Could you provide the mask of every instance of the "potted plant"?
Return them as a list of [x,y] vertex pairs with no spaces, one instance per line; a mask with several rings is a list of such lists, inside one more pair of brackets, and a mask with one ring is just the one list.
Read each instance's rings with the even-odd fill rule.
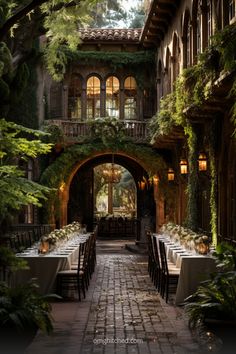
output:
[[235,345],[236,321],[236,252],[235,248],[229,245],[223,243],[218,246],[214,255],[218,271],[212,274],[209,280],[202,282],[195,293],[188,297],[185,301],[185,308],[186,312],[189,317],[189,327],[194,328],[204,325],[206,329],[212,331],[216,336],[221,338],[223,342],[224,353],[231,353],[232,346]]

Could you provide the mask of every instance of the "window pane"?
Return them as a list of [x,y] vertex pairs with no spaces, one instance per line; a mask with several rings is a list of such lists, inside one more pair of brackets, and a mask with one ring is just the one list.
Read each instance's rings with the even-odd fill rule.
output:
[[124,86],[125,99],[124,104],[124,118],[127,119],[136,119],[137,115],[136,113],[137,103],[137,89],[136,82],[135,78],[131,76],[126,78]]
[[231,21],[235,16],[235,0],[230,0],[229,3],[229,21]]
[[70,83],[68,95],[68,112],[69,118],[76,119],[81,119],[81,102],[82,88],[82,84],[81,79],[77,76],[73,76]]
[[94,76],[92,77],[90,77],[87,82],[87,119],[92,119],[101,117],[100,116],[100,79]]
[[106,82],[106,116],[111,117],[119,118],[119,81],[116,77],[112,76],[108,78]]

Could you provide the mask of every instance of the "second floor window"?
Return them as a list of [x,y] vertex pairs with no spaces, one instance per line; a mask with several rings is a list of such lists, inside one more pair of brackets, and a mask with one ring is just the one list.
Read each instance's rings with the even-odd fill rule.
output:
[[81,120],[82,117],[81,112],[82,85],[81,79],[77,75],[73,75],[71,80],[68,92],[68,112],[69,118],[73,119],[77,119]]
[[87,81],[87,119],[92,119],[99,118],[101,114],[100,111],[101,111],[100,106],[100,91],[101,93],[100,84],[100,79],[95,76],[91,76]]
[[197,29],[196,33],[197,37],[197,54],[201,53],[201,40],[202,24],[202,18],[201,5],[201,1],[202,0],[198,1],[198,5],[197,18]]
[[229,0],[229,23],[235,16],[235,0]]
[[208,0],[207,3],[207,30],[208,46],[210,43],[210,38],[212,34],[212,5],[211,0]]
[[112,76],[110,76],[106,81],[106,116],[111,117],[119,118],[119,81],[116,77]]
[[187,25],[186,42],[186,64],[188,68],[191,64],[191,30],[190,21],[189,19]]
[[126,78],[124,84],[124,96],[125,94],[124,101],[124,119],[136,119],[137,117],[137,112],[136,114],[137,108],[137,87],[135,78],[131,76],[130,76]]

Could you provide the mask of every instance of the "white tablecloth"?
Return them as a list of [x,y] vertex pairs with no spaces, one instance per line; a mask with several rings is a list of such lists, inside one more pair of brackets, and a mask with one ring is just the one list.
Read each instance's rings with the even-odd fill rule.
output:
[[215,260],[209,255],[200,255],[195,253],[194,251],[186,250],[180,245],[174,244],[168,237],[164,237],[161,235],[156,234],[155,236],[158,244],[159,237],[165,243],[167,256],[169,260],[173,262],[180,270],[180,274],[177,286],[175,303],[178,305],[183,303],[184,299],[195,292],[201,281],[209,279],[209,274],[216,270]]
[[61,270],[70,270],[72,262],[76,262],[78,258],[79,246],[80,243],[85,241],[85,239],[90,235],[82,235],[75,241],[71,242],[69,241],[57,250],[50,253],[43,255],[36,254],[36,250],[29,249],[24,252],[16,255],[22,258],[28,262],[29,269],[25,270],[21,270],[17,271],[13,280],[15,284],[25,283],[32,278],[36,278],[39,288],[40,293],[45,294],[51,293],[55,292],[56,284],[55,284],[57,272]]

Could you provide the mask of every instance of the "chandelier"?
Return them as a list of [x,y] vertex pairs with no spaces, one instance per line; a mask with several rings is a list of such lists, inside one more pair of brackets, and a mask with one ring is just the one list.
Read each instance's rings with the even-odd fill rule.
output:
[[114,155],[112,155],[112,163],[106,164],[102,172],[102,176],[103,176],[105,182],[108,183],[119,183],[120,179],[121,179],[121,174],[122,172],[119,166],[114,164]]

